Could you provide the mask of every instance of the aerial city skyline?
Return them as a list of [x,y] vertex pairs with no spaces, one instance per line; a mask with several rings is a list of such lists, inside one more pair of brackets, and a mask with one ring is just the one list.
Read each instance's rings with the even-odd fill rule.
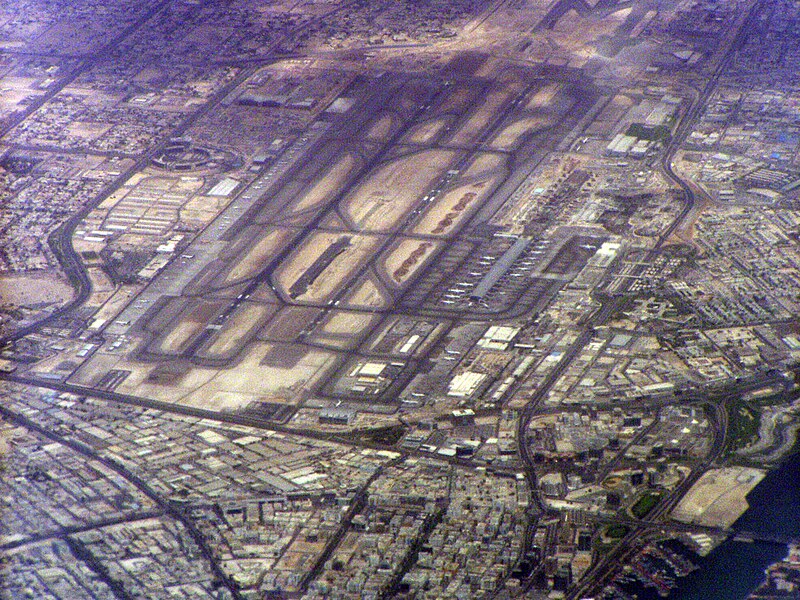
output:
[[435,599],[777,599],[800,595],[800,463],[797,457],[800,397],[800,3],[791,0],[114,0],[9,0],[0,9],[0,598]]

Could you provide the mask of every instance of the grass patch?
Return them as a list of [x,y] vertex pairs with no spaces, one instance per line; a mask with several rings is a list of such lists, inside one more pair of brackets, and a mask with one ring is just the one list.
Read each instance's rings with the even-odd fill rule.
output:
[[362,432],[357,437],[364,442],[389,446],[397,444],[404,435],[406,431],[405,427],[401,425],[396,425],[378,428]]
[[627,534],[629,530],[627,526],[620,524],[615,524],[608,527],[605,532],[605,537],[612,539],[619,539],[623,537]]
[[639,519],[644,518],[656,505],[662,497],[662,493],[646,493],[631,507],[631,512],[633,516]]
[[728,417],[728,439],[726,447],[726,455],[729,455],[747,446],[754,441],[758,434],[760,423],[760,411],[747,402],[743,401],[738,401],[731,404]]

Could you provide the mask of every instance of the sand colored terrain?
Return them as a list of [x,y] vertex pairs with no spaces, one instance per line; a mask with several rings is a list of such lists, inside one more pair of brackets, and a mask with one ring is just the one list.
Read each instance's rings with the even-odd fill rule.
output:
[[68,301],[73,295],[72,287],[65,281],[52,274],[48,275],[37,274],[39,275],[5,275],[0,278],[0,304],[12,304],[18,306],[30,306],[38,304],[45,304],[62,303]]
[[743,467],[729,467],[707,471],[694,485],[673,511],[671,517],[678,521],[712,527],[729,528],[748,508],[746,496],[763,478],[765,473],[758,469]]
[[339,334],[351,334],[355,335],[369,328],[375,321],[381,318],[376,315],[371,315],[357,312],[343,311],[334,311],[325,323],[320,330],[328,334],[338,335]]
[[346,299],[343,304],[353,307],[370,308],[386,308],[388,305],[388,300],[385,296],[373,281],[367,279],[362,282]]
[[[574,9],[569,10],[561,17],[552,30],[553,36],[562,49],[577,52],[585,49],[590,44],[596,43],[600,39],[612,37],[616,31],[624,22],[631,12],[633,8],[627,7],[610,14],[601,19],[597,19],[590,16],[582,16]],[[581,31],[580,36],[574,34]]]
[[367,260],[378,244],[379,239],[371,236],[354,235],[350,236],[337,233],[315,232],[302,243],[296,253],[279,268],[276,278],[278,284],[288,293],[291,287],[311,266],[319,256],[336,241],[345,237],[350,237],[350,244],[342,253],[335,257],[325,269],[298,299],[309,302],[321,301],[345,284],[354,271]]
[[87,274],[91,283],[91,294],[89,298],[86,302],[86,306],[99,307],[108,301],[115,291],[115,285],[104,271],[99,267],[93,266],[87,268]]
[[383,115],[371,125],[366,134],[366,138],[373,140],[385,140],[391,132],[395,121],[395,118],[391,115],[387,114]]
[[231,269],[224,281],[227,284],[254,276],[261,271],[272,256],[279,251],[291,232],[287,230],[273,230],[263,236]]
[[188,226],[192,226],[199,227],[209,222],[220,213],[230,200],[228,197],[218,197],[199,195],[193,197],[179,209],[179,218],[181,222]]
[[[319,206],[337,192],[345,182],[357,164],[356,156],[350,152],[340,157],[315,183],[292,204],[292,213],[304,211]],[[391,127],[391,121],[388,126]]]
[[502,89],[491,91],[468,119],[451,138],[450,143],[457,145],[468,145],[474,142],[477,137],[492,121],[498,117],[503,106],[512,98],[519,94],[522,89],[521,84],[512,84]]
[[39,82],[39,78],[24,77],[9,75],[3,75],[3,92],[0,96],[0,110],[9,111],[15,110],[17,106],[20,106],[24,100],[31,97],[40,95],[44,92],[36,87]]
[[285,368],[272,366],[262,361],[276,349],[271,343],[254,343],[249,346],[241,361],[225,370],[199,367],[191,367],[179,377],[166,384],[153,383],[150,375],[159,365],[122,359],[111,367],[132,372],[116,390],[122,393],[128,393],[161,401],[214,410],[234,410],[242,408],[255,400],[289,403],[296,401],[303,390],[332,368],[336,357],[329,352],[298,348],[298,357],[293,366]]
[[466,85],[454,87],[443,102],[437,108],[437,113],[441,114],[446,113],[460,113],[466,111],[470,105],[473,99],[473,91]]
[[69,136],[85,141],[94,141],[110,130],[112,125],[104,123],[81,121],[75,121],[66,126],[66,131]]
[[429,188],[436,179],[442,175],[455,155],[454,151],[440,150],[427,150],[396,159],[380,167],[367,177],[345,201],[343,206],[345,214],[361,229],[367,231],[386,231],[394,227]]
[[223,327],[218,333],[214,341],[201,355],[212,358],[223,358],[238,350],[242,344],[256,328],[260,326],[269,314],[275,310],[274,306],[247,303],[238,308],[234,314],[227,320]]
[[222,308],[222,301],[210,302],[201,301],[192,303],[183,310],[180,316],[174,323],[171,328],[165,331],[155,351],[170,354],[179,353],[192,337],[200,333]]
[[447,235],[457,229],[461,224],[481,203],[492,190],[495,178],[490,178],[459,186],[437,198],[435,202],[431,204],[412,231],[417,234],[440,235]]
[[205,324],[200,322],[187,320],[181,320],[175,325],[163,339],[159,345],[158,351],[167,354],[175,354],[179,352],[189,340],[195,336],[204,328]]
[[363,335],[380,320],[381,316],[347,311],[335,311],[324,324],[314,331],[311,339],[314,343],[324,345],[341,350],[353,349],[359,344]]
[[563,83],[549,83],[541,88],[530,93],[525,108],[528,110],[537,110],[548,107],[552,102],[556,94],[563,88]]
[[470,163],[466,170],[462,172],[461,177],[466,178],[478,177],[493,173],[502,167],[505,167],[507,160],[505,156],[494,153],[482,152],[475,155],[474,159]]
[[495,149],[507,151],[513,149],[518,143],[523,136],[540,131],[555,124],[555,116],[550,118],[542,116],[524,118],[516,121],[507,126],[496,135],[492,139],[490,146]]
[[115,293],[111,294],[107,300],[92,317],[92,321],[99,327],[108,322],[121,312],[130,301],[133,294],[137,292],[143,286],[140,285],[136,286],[121,286]]
[[399,286],[411,279],[418,270],[424,265],[435,250],[441,244],[426,240],[404,239],[384,257],[384,267],[390,278],[391,282]]
[[432,142],[446,126],[449,120],[446,116],[430,120],[415,126],[405,135],[402,141],[413,144],[428,144]]

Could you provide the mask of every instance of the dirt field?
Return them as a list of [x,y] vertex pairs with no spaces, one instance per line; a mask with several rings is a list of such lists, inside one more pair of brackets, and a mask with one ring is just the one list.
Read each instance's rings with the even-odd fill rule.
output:
[[189,304],[183,311],[173,327],[166,332],[160,342],[156,351],[168,354],[178,353],[190,339],[200,332],[214,317],[222,307],[223,303],[219,301],[213,302],[195,302]]
[[492,174],[498,171],[498,169],[505,167],[507,160],[503,155],[492,153],[478,153],[461,176],[465,178],[479,177],[488,174]]
[[303,389],[307,389],[333,361],[334,357],[330,353],[313,350],[305,350],[293,368],[280,368],[265,364],[263,360],[274,348],[269,344],[254,344],[249,347],[246,357],[234,368],[221,371],[206,385],[196,391],[192,396],[193,403],[203,402],[202,406],[221,391],[236,394],[257,395],[271,401],[287,401],[292,399]]
[[452,113],[462,113],[468,109],[474,97],[474,92],[466,85],[455,87],[440,106],[436,109],[437,114]]
[[413,232],[419,234],[439,235],[444,236],[457,229],[460,225],[482,201],[492,189],[493,184],[496,178],[490,178],[457,187],[438,198],[427,210],[418,224],[414,227]]
[[681,501],[672,513],[672,518],[681,522],[694,523],[706,526],[728,528],[745,512],[748,507],[746,496],[764,477],[764,471],[745,467],[731,467],[720,469],[714,469],[704,474]]
[[268,340],[286,341],[287,342],[295,340],[305,328],[307,324],[317,318],[321,313],[321,309],[309,307],[293,306],[288,306],[283,308],[269,319],[259,337]]
[[214,358],[222,358],[236,351],[242,343],[251,333],[254,329],[260,326],[270,313],[274,311],[276,307],[249,303],[238,308],[234,315],[228,320],[218,334],[215,340],[202,355]]
[[39,95],[43,92],[37,88],[38,79],[33,78],[5,75],[3,79],[3,93],[0,97],[0,111],[9,112],[16,109],[24,99]]
[[168,354],[177,354],[186,343],[203,329],[206,324],[194,321],[182,320],[167,334],[161,342],[158,349],[161,353]]
[[326,322],[314,331],[311,340],[315,343],[342,350],[354,349],[360,343],[362,335],[380,320],[380,316],[346,311],[334,311],[327,322]]
[[455,155],[454,151],[438,150],[428,150],[396,159],[375,170],[343,203],[345,213],[359,229],[366,231],[386,231],[392,229],[430,187],[434,181],[442,175]]
[[349,153],[344,155],[339,159],[324,173],[319,180],[292,205],[291,210],[294,213],[304,211],[322,204],[340,189],[357,164],[357,160],[355,155]]
[[230,199],[226,197],[214,197],[199,195],[192,198],[179,209],[179,218],[185,225],[199,227],[209,222],[226,206]]
[[86,301],[86,306],[99,307],[108,301],[114,292],[115,286],[106,273],[100,267],[88,267],[87,271],[92,287],[92,292],[90,298]]
[[418,269],[426,263],[429,257],[440,244],[429,241],[423,241],[411,239],[403,239],[397,247],[386,255],[384,261],[384,267],[392,283],[399,286],[411,279]]
[[335,335],[342,334],[349,334],[356,335],[367,328],[380,318],[379,316],[347,311],[334,311],[320,330],[326,333]]
[[122,393],[128,393],[163,401],[215,410],[234,410],[245,406],[255,400],[275,402],[292,402],[297,400],[301,392],[333,365],[336,356],[328,352],[299,348],[298,360],[289,368],[275,367],[262,362],[275,348],[272,344],[256,343],[249,346],[241,362],[225,370],[191,367],[172,385],[161,385],[148,380],[150,373],[158,366],[127,360],[116,362],[112,368],[130,370],[132,374],[116,389]]
[[64,303],[72,297],[73,291],[70,285],[54,272],[48,274],[26,275],[11,275],[0,277],[0,302],[4,304],[12,304],[27,307],[38,304]]
[[366,135],[366,139],[383,141],[387,139],[391,132],[396,119],[392,115],[386,114],[383,115],[371,126]]
[[507,151],[512,150],[523,136],[542,130],[555,124],[555,118],[547,118],[542,115],[537,117],[529,117],[515,121],[499,132],[491,141],[490,146],[495,149]]
[[403,138],[403,142],[414,144],[427,144],[431,143],[452,119],[447,117],[442,117],[433,119],[420,124],[411,129]]
[[451,138],[450,143],[457,145],[468,145],[474,142],[478,136],[493,120],[499,116],[499,112],[504,104],[512,98],[518,95],[522,90],[522,84],[512,84],[502,89],[490,91],[478,108]]
[[100,137],[111,129],[111,125],[104,123],[78,121],[74,121],[67,126],[66,131],[70,136],[85,141],[93,141]]
[[370,280],[365,280],[349,295],[343,304],[351,307],[374,308],[384,308],[388,306],[388,300],[374,282]]
[[541,88],[532,92],[531,93],[525,107],[528,110],[539,110],[549,106],[558,92],[563,88],[563,84],[559,83],[549,83]]
[[268,233],[249,250],[231,269],[224,281],[224,284],[229,284],[233,282],[242,280],[255,275],[264,267],[270,256],[276,253],[289,236],[290,231],[281,229],[282,230],[273,230]]
[[276,280],[287,295],[291,287],[334,242],[344,238],[350,238],[350,244],[337,256],[331,262],[298,299],[308,302],[323,301],[344,284],[355,270],[370,256],[378,244],[378,238],[371,236],[354,235],[350,236],[336,233],[316,232],[304,241],[297,252],[278,269]]

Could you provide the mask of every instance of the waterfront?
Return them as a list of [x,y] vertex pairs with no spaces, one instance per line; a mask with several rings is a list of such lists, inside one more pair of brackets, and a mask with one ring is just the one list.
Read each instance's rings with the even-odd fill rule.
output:
[[[787,554],[787,545],[762,542],[747,543],[728,540],[699,562],[700,569],[679,582],[679,586],[669,597],[681,600],[738,600],[746,598],[764,579],[764,570],[771,564],[782,559]],[[735,530],[770,536],[799,538],[800,532],[800,455],[795,454],[778,468],[770,472],[748,497],[750,507],[733,526]]]
[[[744,600],[764,581],[766,568],[786,557],[788,550],[785,544],[758,541],[754,542],[735,541],[731,538],[719,546],[706,557],[698,557],[676,543],[668,546],[674,551],[688,558],[699,567],[684,578],[675,578],[676,586],[667,597],[673,600]],[[800,538],[800,489],[797,484],[800,480],[800,455],[794,455],[777,469],[768,473],[764,480],[747,496],[750,507],[732,526],[737,531],[768,537],[772,536],[785,539]],[[652,587],[646,588],[632,576],[622,588],[632,597],[642,600],[656,600],[663,597]]]

